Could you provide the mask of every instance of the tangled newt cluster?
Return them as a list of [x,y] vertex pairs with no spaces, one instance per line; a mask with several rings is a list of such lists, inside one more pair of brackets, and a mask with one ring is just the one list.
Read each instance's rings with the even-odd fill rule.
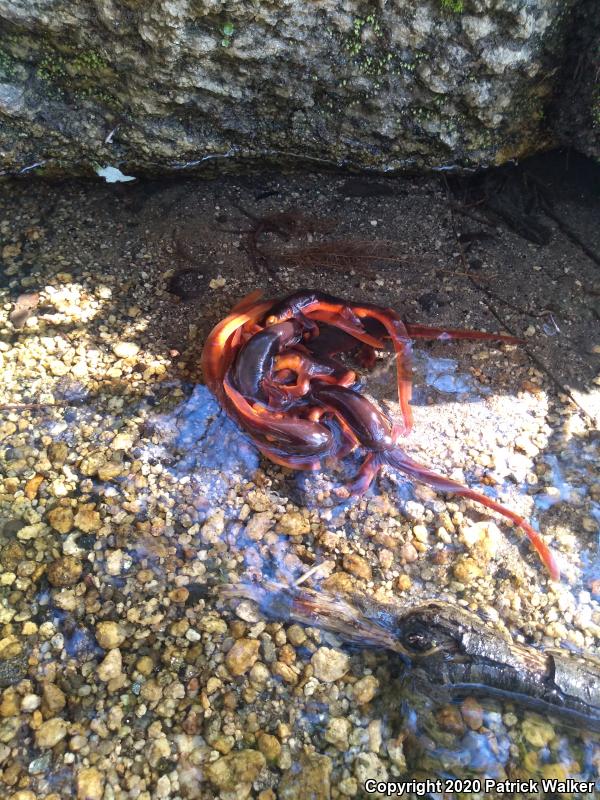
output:
[[[258,290],[241,300],[209,334],[201,357],[205,381],[226,412],[250,438],[259,451],[275,463],[294,469],[317,469],[328,458],[342,459],[355,449],[366,453],[362,465],[350,484],[336,491],[342,496],[361,495],[367,490],[381,467],[388,466],[438,490],[472,499],[508,518],[523,529],[554,580],[561,576],[553,555],[536,530],[520,516],[484,494],[438,474],[411,459],[399,446],[399,438],[411,432],[411,342],[412,338],[492,340],[515,344],[522,340],[507,335],[468,330],[442,329],[403,322],[395,310],[366,303],[354,303],[316,291],[303,290],[281,299],[264,299]],[[358,375],[334,357],[353,353],[365,368],[373,364],[377,350],[386,350],[390,341],[395,353],[400,422],[394,422],[376,405],[359,392]]]

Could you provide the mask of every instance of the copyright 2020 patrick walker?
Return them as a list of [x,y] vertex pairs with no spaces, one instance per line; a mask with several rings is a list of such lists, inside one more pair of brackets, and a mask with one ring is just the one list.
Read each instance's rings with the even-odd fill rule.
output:
[[562,780],[546,778],[523,780],[498,780],[486,778],[482,779],[439,779],[394,781],[378,781],[374,779],[368,779],[363,786],[367,794],[391,797],[414,796],[423,797],[431,793],[471,792],[475,793],[493,791],[501,795],[512,796],[516,793],[530,794],[545,793],[559,794],[576,793],[584,794],[593,792],[599,787],[595,781],[588,781],[573,779]]

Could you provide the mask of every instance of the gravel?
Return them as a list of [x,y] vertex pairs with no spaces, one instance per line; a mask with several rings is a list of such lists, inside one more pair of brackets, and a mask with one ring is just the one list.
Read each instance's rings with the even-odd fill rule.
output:
[[[513,705],[472,698],[457,707],[402,676],[399,663],[387,654],[344,649],[341,641],[315,628],[264,619],[249,600],[237,607],[218,601],[218,584],[268,576],[291,582],[314,568],[306,584],[402,603],[437,597],[480,613],[534,646],[567,647],[598,654],[600,639],[600,577],[595,566],[600,495],[597,434],[589,418],[520,349],[465,343],[416,344],[415,429],[405,449],[441,472],[493,490],[509,506],[531,518],[558,554],[565,578],[557,585],[548,579],[520,531],[468,501],[445,497],[387,471],[367,498],[339,505],[330,492],[344,477],[334,464],[322,473],[296,474],[259,459],[200,383],[199,355],[206,333],[237,299],[268,279],[250,272],[236,227],[247,226],[229,200],[266,210],[295,205],[341,221],[337,236],[368,236],[370,218],[378,218],[378,234],[401,242],[401,266],[380,266],[377,281],[334,273],[277,273],[286,290],[305,284],[396,306],[411,320],[437,325],[495,327],[479,293],[461,276],[443,197],[435,181],[400,181],[396,198],[342,198],[337,177],[265,177],[256,180],[261,192],[277,191],[276,201],[256,201],[247,183],[224,179],[208,184],[143,184],[122,190],[80,183],[50,185],[35,194],[22,184],[0,186],[2,244],[9,245],[0,292],[0,684],[0,790],[10,800],[202,798],[359,798],[366,777],[433,774],[447,769],[459,775],[592,775],[600,762],[598,736],[563,728]],[[543,309],[576,267],[581,286],[598,285],[591,264],[558,230],[543,254],[511,233],[497,228],[482,257],[514,303]],[[597,330],[574,280],[570,304],[557,321],[565,336],[532,335],[530,350],[591,405],[600,393],[593,377]],[[196,260],[206,263],[204,295],[183,303],[166,292],[166,279],[183,258],[172,249],[173,228]],[[375,398],[394,409],[390,362],[381,358],[367,381]],[[440,282],[449,301],[427,314],[416,300]],[[40,300],[17,325],[9,319],[19,295],[35,292]],[[533,320],[508,308],[507,320],[523,334]],[[406,747],[408,708],[419,722]],[[586,219],[588,211],[566,205],[561,213]]]

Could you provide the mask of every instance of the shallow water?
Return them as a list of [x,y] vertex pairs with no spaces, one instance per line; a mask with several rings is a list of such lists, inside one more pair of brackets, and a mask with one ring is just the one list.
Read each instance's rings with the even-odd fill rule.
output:
[[[94,269],[58,277],[52,264],[34,266],[35,283],[52,306],[15,330],[7,319],[18,287],[3,296],[0,403],[50,403],[44,407],[3,409],[0,421],[0,625],[0,785],[5,796],[20,800],[72,798],[245,798],[363,797],[365,780],[449,778],[494,779],[600,778],[600,736],[527,711],[520,703],[473,697],[455,702],[421,673],[407,671],[395,654],[349,647],[334,633],[264,618],[254,605],[223,602],[217,593],[221,584],[268,578],[343,593],[362,592],[384,603],[408,604],[436,597],[471,610],[535,648],[560,647],[594,655],[600,642],[598,441],[589,423],[515,349],[451,342],[415,345],[415,430],[405,444],[409,455],[488,494],[533,519],[558,553],[565,578],[552,585],[520,531],[473,503],[443,496],[386,470],[365,499],[341,502],[332,493],[359,465],[358,455],[317,473],[293,473],[265,462],[225,416],[193,370],[204,333],[189,331],[192,368],[182,366],[159,337],[162,317],[182,315],[181,305],[142,286],[122,292],[130,270],[119,266],[99,279]],[[382,361],[364,383],[393,412],[390,364]],[[195,325],[205,332],[228,307],[228,298],[203,305]],[[242,278],[230,278],[235,296],[243,294]],[[318,663],[323,653],[331,674]]]

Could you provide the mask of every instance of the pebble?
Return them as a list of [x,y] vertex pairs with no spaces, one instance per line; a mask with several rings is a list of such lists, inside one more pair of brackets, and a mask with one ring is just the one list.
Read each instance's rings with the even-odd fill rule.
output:
[[47,450],[48,458],[52,466],[56,468],[62,467],[66,461],[68,456],[68,448],[65,442],[54,442],[49,444]]
[[119,647],[126,640],[126,635],[121,625],[113,621],[104,621],[96,624],[96,639],[101,648],[108,650],[112,650]]
[[257,660],[260,647],[260,642],[256,639],[241,638],[237,640],[228,652],[225,659],[226,666],[230,673],[235,676],[240,676],[244,674],[254,665]]
[[473,581],[482,577],[483,576],[483,572],[481,568],[473,558],[466,556],[462,556],[457,560],[452,569],[455,579],[461,583],[467,585]]
[[341,651],[326,647],[321,647],[315,652],[311,658],[311,662],[315,676],[319,680],[328,683],[334,682],[344,676],[348,671],[350,667],[349,657]]
[[127,433],[118,433],[114,438],[111,443],[111,447],[113,451],[117,451],[122,450],[128,451],[132,448],[134,443],[132,435]]
[[79,770],[76,777],[76,792],[77,800],[102,800],[104,792],[105,779],[102,773],[94,767],[84,768]]
[[42,711],[45,716],[52,716],[63,709],[66,704],[66,698],[64,693],[59,687],[52,683],[45,683],[42,692]]
[[72,509],[67,506],[57,506],[49,511],[47,517],[49,524],[53,529],[62,534],[68,534],[72,529],[74,525],[74,517]]
[[277,794],[278,800],[330,800],[331,794],[330,778],[332,767],[332,763],[329,757],[313,753],[309,754],[301,752],[295,763],[286,770],[282,776],[278,788]]
[[60,718],[52,718],[42,723],[35,733],[35,740],[36,746],[44,749],[53,747],[66,736],[68,726],[66,721]]
[[24,526],[19,529],[16,535],[19,540],[27,541],[35,539],[43,534],[47,531],[47,526],[42,523],[35,523],[33,524]]
[[243,599],[236,608],[236,615],[243,620],[250,623],[257,623],[260,619],[260,614],[255,603]]
[[37,474],[26,482],[24,490],[24,494],[29,500],[33,500],[36,496],[39,488],[41,484],[44,480],[44,476],[41,474]]
[[363,705],[370,702],[375,696],[379,688],[379,682],[377,678],[371,675],[368,675],[360,679],[353,685],[352,690],[353,698],[358,705]]
[[0,717],[6,718],[15,716],[19,713],[20,705],[20,699],[14,688],[7,688],[2,694],[2,699],[0,702]]
[[287,637],[289,642],[295,647],[300,646],[306,642],[307,638],[306,634],[304,630],[301,626],[296,624],[292,624],[287,631]]
[[281,752],[281,744],[275,736],[269,734],[263,733],[258,736],[258,748],[268,761],[275,761],[279,756]]
[[71,586],[77,583],[82,573],[82,565],[80,561],[73,556],[65,556],[56,560],[49,565],[47,569],[47,574],[48,580],[53,587],[66,587]]
[[378,755],[374,753],[361,753],[354,759],[354,774],[360,785],[364,786],[367,780],[373,780],[377,783],[387,781],[388,777],[388,771]]
[[357,554],[349,554],[344,556],[343,561],[343,566],[346,571],[356,576],[357,578],[369,581],[372,579],[372,569],[366,560],[361,556]]
[[210,515],[202,526],[201,531],[202,540],[209,544],[214,544],[219,540],[225,529],[224,511],[220,509],[213,514]]
[[461,705],[461,710],[462,716],[467,726],[472,730],[479,730],[483,724],[484,714],[483,709],[479,702],[474,698],[467,697]]
[[100,529],[101,525],[101,520],[100,515],[93,503],[80,505],[74,518],[74,523],[77,528],[84,532],[94,532]]
[[349,745],[348,739],[351,729],[351,724],[347,718],[333,717],[329,721],[324,736],[325,740],[340,750],[346,750]]
[[249,538],[254,541],[260,541],[274,525],[274,520],[270,511],[266,511],[264,512],[258,512],[251,515],[246,526],[246,533]]
[[80,472],[85,476],[90,477],[95,475],[100,467],[104,464],[106,459],[103,450],[93,450],[85,456],[82,459],[79,465]]
[[522,726],[522,733],[527,742],[536,748],[544,748],[554,738],[555,734],[554,728],[549,722],[537,717],[531,717],[524,720]]
[[29,693],[23,696],[21,703],[21,710],[26,713],[30,713],[39,708],[41,702],[41,698],[37,695]]
[[221,790],[230,791],[238,790],[242,784],[252,784],[266,764],[265,756],[260,752],[252,749],[238,751],[222,757],[205,766],[205,777]]
[[97,671],[98,679],[104,682],[108,682],[113,679],[118,677],[121,673],[122,669],[122,657],[120,649],[116,648],[109,651],[104,659],[100,664]]
[[132,358],[136,356],[139,353],[140,349],[138,345],[132,342],[124,341],[120,341],[115,343],[112,347],[113,352],[117,358],[123,359]]
[[407,563],[412,563],[417,560],[418,556],[418,552],[412,543],[408,542],[402,546],[400,553],[402,559]]
[[459,708],[453,705],[446,705],[439,709],[435,715],[440,728],[443,730],[458,736],[463,735],[465,728],[465,724],[461,714]]
[[279,529],[285,534],[291,536],[302,536],[307,534],[311,531],[309,519],[299,511],[286,512],[280,519],[278,523]]

